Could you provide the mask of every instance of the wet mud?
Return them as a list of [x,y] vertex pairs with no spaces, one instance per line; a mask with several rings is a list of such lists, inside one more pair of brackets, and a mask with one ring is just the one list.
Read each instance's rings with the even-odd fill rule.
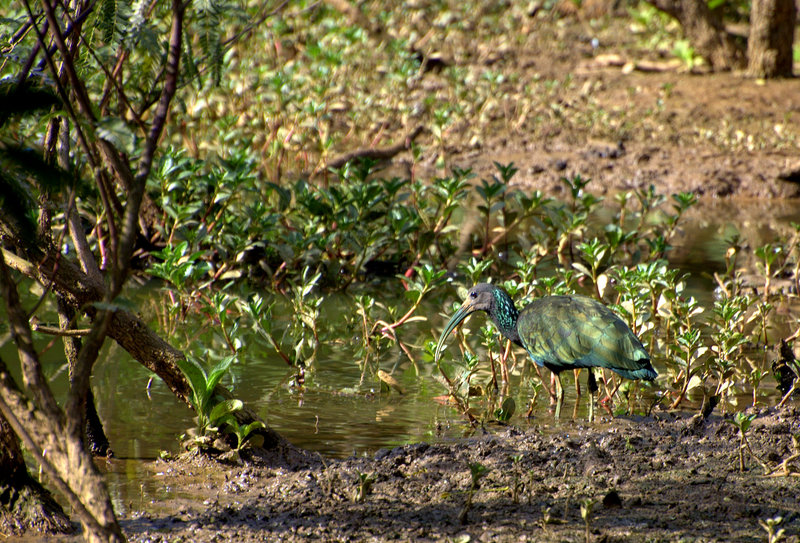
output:
[[[161,514],[136,509],[120,520],[131,541],[412,541],[587,541],[600,541],[765,541],[768,533],[758,522],[782,516],[786,541],[800,541],[800,465],[798,445],[800,409],[790,408],[761,410],[746,435],[752,452],[745,450],[741,470],[739,429],[722,417],[660,412],[645,418],[619,418],[591,424],[575,421],[524,429],[497,427],[485,429],[482,435],[455,443],[437,444],[418,443],[379,451],[373,456],[336,460],[309,453],[280,451],[251,457],[244,466],[222,466],[208,458],[196,457],[152,464],[164,485],[182,488],[185,498],[158,504]],[[464,511],[472,481],[470,466],[476,462],[488,469],[472,496],[471,507]]]

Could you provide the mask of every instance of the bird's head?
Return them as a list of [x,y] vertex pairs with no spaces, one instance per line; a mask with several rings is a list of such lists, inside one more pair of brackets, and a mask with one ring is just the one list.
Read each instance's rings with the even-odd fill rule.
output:
[[435,352],[435,358],[437,359],[447,337],[467,316],[476,311],[485,311],[494,319],[501,305],[505,305],[506,300],[514,312],[512,301],[506,292],[498,286],[486,283],[482,283],[476,285],[468,291],[466,298],[461,306],[451,318],[447,324],[437,344]]

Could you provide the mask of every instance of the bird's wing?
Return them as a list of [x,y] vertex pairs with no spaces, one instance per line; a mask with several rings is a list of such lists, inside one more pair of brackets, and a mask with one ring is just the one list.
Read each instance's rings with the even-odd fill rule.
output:
[[552,296],[537,299],[522,311],[517,326],[520,336],[531,357],[539,364],[550,366],[557,371],[570,368],[589,367],[604,367],[623,373],[642,370],[649,359],[647,352],[625,323],[607,307],[592,299],[578,296]]

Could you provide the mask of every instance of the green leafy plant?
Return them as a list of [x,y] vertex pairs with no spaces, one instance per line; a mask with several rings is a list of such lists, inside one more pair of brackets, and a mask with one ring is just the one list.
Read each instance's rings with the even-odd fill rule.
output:
[[701,334],[698,328],[684,330],[676,336],[676,344],[673,348],[675,364],[680,368],[680,372],[676,376],[675,381],[679,384],[679,388],[675,398],[670,407],[674,410],[684,398],[690,387],[692,380],[702,368],[695,365],[696,361],[704,356],[708,348],[702,344]]
[[762,520],[759,518],[759,524],[767,533],[767,539],[768,543],[777,543],[785,539],[785,528],[777,528],[783,523],[783,517],[778,516]]
[[260,421],[255,421],[245,424],[240,424],[231,412],[221,418],[220,422],[225,424],[225,430],[236,436],[237,443],[234,450],[238,452],[242,450],[244,446],[253,440],[257,430],[264,429],[265,427],[264,423]]
[[197,415],[197,438],[207,440],[208,434],[218,432],[220,424],[224,422],[225,418],[243,407],[243,403],[236,399],[225,399],[215,393],[216,388],[229,369],[236,357],[229,356],[217,363],[208,373],[197,360],[190,358],[178,362],[179,367],[186,377],[192,390],[191,403]]
[[488,474],[489,468],[480,463],[476,462],[469,465],[470,471],[470,484],[464,504],[458,516],[459,522],[465,525],[468,521],[468,515],[470,508],[471,510],[474,495],[480,487],[480,480]]
[[356,488],[353,494],[353,501],[359,502],[363,502],[368,495],[372,493],[372,487],[377,478],[374,473],[363,473],[359,472],[358,475]]
[[782,244],[767,244],[756,248],[755,253],[758,260],[759,269],[764,277],[764,284],[762,297],[765,302],[769,299],[771,292],[771,280],[782,270],[785,257],[784,248]]
[[581,502],[580,508],[581,516],[584,522],[585,526],[585,539],[586,543],[589,543],[591,540],[591,532],[592,514],[595,503],[592,499],[587,498]]
[[734,413],[733,420],[725,419],[739,429],[740,440],[739,455],[738,454],[740,472],[745,471],[745,453],[747,453],[760,464],[765,471],[765,475],[771,472],[770,468],[751,448],[747,437],[747,433],[752,423],[756,416],[755,414],[746,414],[742,412]]
[[168,246],[161,250],[152,252],[153,256],[162,260],[153,263],[148,269],[148,273],[166,281],[182,295],[188,301],[197,292],[199,280],[207,276],[211,266],[204,258],[204,251],[190,252],[189,241],[184,241],[174,246]]
[[690,44],[688,40],[676,40],[673,45],[672,54],[682,61],[687,69],[690,70],[694,69],[697,65],[702,64],[702,57],[698,56],[694,49]]
[[513,397],[507,396],[503,401],[501,406],[495,410],[494,414],[495,418],[498,422],[508,422],[513,415],[516,409],[516,403]]
[[510,459],[512,463],[512,469],[514,476],[513,482],[511,488],[512,503],[519,503],[520,492],[523,486],[522,477],[524,473],[521,468],[521,462],[523,458],[522,454],[510,455]]
[[749,300],[746,296],[736,296],[731,298],[725,298],[714,303],[713,312],[716,317],[713,323],[711,355],[707,360],[704,376],[704,381],[709,377],[713,377],[716,381],[716,387],[712,395],[718,396],[724,394],[734,394],[732,386],[736,367],[736,362],[747,339],[742,330],[746,316],[746,310]]

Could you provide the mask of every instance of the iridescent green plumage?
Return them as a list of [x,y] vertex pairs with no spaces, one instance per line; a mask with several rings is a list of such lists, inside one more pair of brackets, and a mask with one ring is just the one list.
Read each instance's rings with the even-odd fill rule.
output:
[[593,299],[580,296],[549,296],[534,300],[523,310],[517,321],[518,332],[525,348],[537,363],[557,372],[574,368],[602,367],[610,369],[629,379],[654,379],[657,375],[650,363],[648,354],[640,342],[625,323],[607,307]]
[[555,373],[558,379],[558,414],[563,395],[558,374],[567,369],[602,367],[616,372],[625,378],[652,380],[658,375],[650,363],[649,355],[639,340],[620,318],[600,302],[583,296],[549,296],[536,299],[521,311],[517,310],[508,294],[500,287],[484,283],[477,285],[470,290],[462,306],[451,318],[437,344],[436,353],[437,358],[448,334],[473,311],[486,311],[502,334],[515,343],[525,348],[533,360],[539,365],[543,365]]

